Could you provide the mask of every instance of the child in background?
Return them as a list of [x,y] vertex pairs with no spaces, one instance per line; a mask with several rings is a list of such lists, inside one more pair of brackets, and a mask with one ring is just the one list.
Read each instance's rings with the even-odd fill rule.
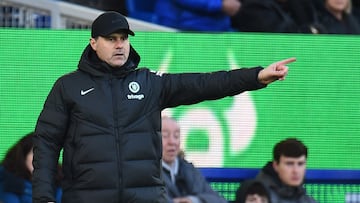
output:
[[261,182],[254,180],[245,180],[238,189],[236,193],[236,198],[234,203],[270,203],[269,196],[265,188],[262,184]]

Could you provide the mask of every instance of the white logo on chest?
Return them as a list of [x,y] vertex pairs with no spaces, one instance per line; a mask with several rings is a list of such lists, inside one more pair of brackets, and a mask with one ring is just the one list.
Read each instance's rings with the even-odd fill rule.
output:
[[134,94],[128,94],[127,97],[129,100],[137,99],[138,100],[142,100],[144,98],[144,94],[135,94],[138,93],[140,89],[140,85],[136,82],[132,81],[134,82],[130,82],[128,86],[129,90]]
[[130,82],[128,86],[130,91],[133,93],[137,93],[140,89],[140,85],[136,82]]

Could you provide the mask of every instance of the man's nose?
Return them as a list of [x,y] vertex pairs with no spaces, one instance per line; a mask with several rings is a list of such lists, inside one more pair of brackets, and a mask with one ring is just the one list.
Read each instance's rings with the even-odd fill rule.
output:
[[170,136],[169,142],[172,144],[176,143],[176,138],[174,136]]
[[117,39],[115,43],[115,47],[118,48],[122,48],[124,43],[124,40],[118,39]]
[[294,166],[293,169],[293,173],[296,174],[300,172],[301,171],[301,167],[299,166]]
[[170,138],[169,141],[171,144],[175,143],[175,139],[174,138]]

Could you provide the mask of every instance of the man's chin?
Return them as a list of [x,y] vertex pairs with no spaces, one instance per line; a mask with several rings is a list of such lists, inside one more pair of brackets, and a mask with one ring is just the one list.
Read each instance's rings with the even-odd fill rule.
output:
[[288,185],[292,187],[297,187],[301,185],[301,182],[292,182]]
[[110,66],[114,68],[121,68],[125,63],[122,61],[118,61],[120,62],[111,63]]

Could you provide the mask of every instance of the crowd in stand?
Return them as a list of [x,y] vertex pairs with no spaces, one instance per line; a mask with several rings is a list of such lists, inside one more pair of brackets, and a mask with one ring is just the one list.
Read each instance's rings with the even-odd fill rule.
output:
[[[360,34],[360,0],[259,0],[161,0],[157,0],[153,8],[156,19],[155,23],[177,29],[181,31],[224,32],[224,31],[255,32],[286,33],[338,34]],[[77,3],[103,10],[113,10],[114,8],[125,15],[128,15],[126,1],[116,1],[95,0],[91,1],[73,0],[65,0],[70,2]]]
[[351,12],[351,0],[270,0],[266,1],[256,0],[246,0],[243,5],[241,10],[232,18],[233,25],[238,31],[247,32],[266,32],[289,33],[310,33],[317,34],[321,33],[336,34],[360,34],[360,28],[359,23]]
[[164,0],[158,0],[155,11],[158,16],[159,23],[168,26],[187,31],[228,31],[251,32],[299,33],[311,33],[316,34],[320,33],[337,34],[360,34],[360,22],[352,12],[355,9],[357,16],[359,11],[358,3],[354,4],[354,9],[351,0],[258,0],[223,0],[222,2],[217,0],[203,1],[190,1],[176,0],[172,1]]
[[[148,3],[141,6],[152,6],[146,11],[152,11],[154,18],[140,19],[168,27],[174,28],[180,31],[221,32],[259,32],[282,33],[301,33],[324,34],[360,34],[360,0],[254,0],[153,0],[154,3]],[[106,11],[113,10],[121,13],[126,16],[137,18],[136,14],[137,10],[129,12],[129,7],[128,0],[61,0],[63,1],[97,9]],[[138,4],[132,3],[131,10]],[[139,11],[145,8],[139,8]]]

